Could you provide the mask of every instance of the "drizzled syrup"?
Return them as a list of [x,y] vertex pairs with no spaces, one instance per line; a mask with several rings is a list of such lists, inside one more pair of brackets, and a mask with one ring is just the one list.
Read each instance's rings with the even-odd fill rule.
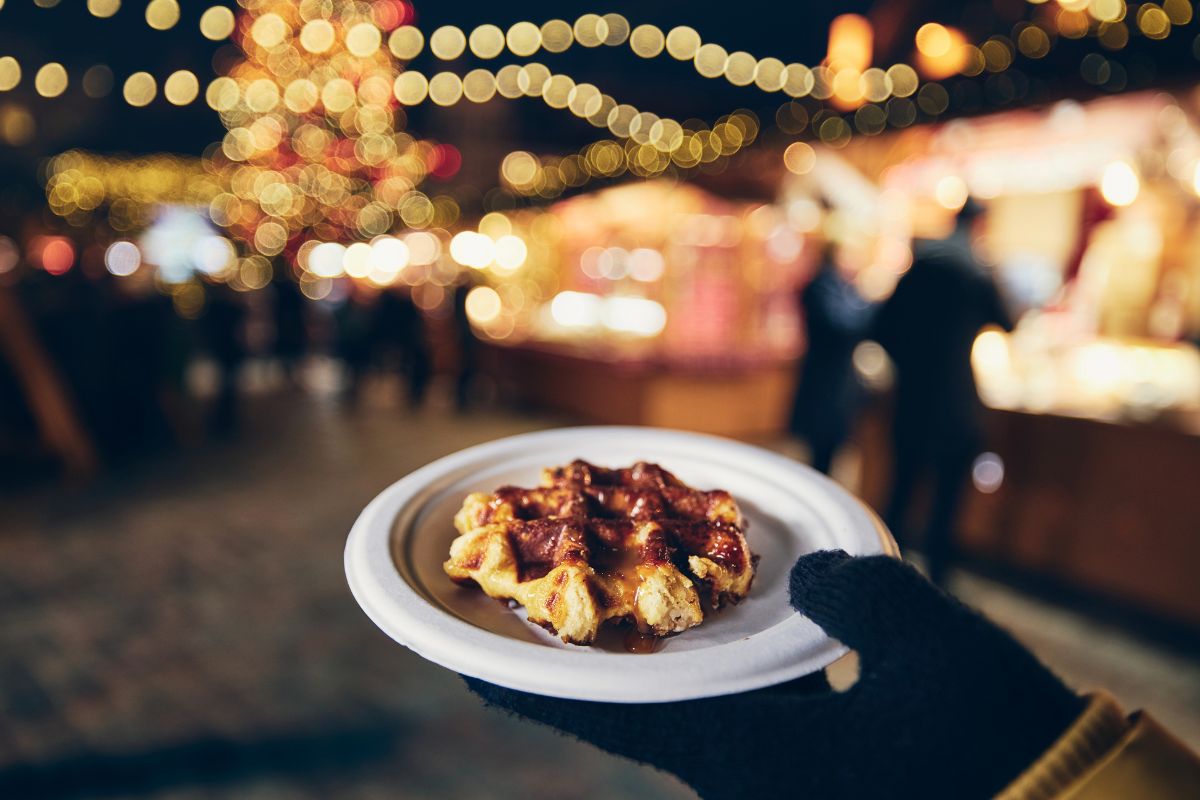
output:
[[641,632],[635,627],[631,627],[624,637],[624,648],[627,652],[640,655],[653,653],[661,647],[663,640],[659,637]]

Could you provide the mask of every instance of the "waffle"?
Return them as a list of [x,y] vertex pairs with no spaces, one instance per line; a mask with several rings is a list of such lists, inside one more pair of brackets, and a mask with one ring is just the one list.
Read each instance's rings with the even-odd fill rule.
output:
[[741,514],[729,492],[693,490],[658,465],[640,462],[623,469],[606,469],[578,460],[568,465],[543,470],[541,486],[529,489],[507,486],[493,492],[469,494],[454,521],[460,535],[453,541],[444,568],[452,580],[477,585],[489,596],[516,601],[526,608],[529,619],[558,634],[566,643],[591,644],[605,621],[629,620],[645,635],[664,637],[700,624],[704,617],[701,598],[711,610],[746,596],[754,575],[754,560],[745,541]]

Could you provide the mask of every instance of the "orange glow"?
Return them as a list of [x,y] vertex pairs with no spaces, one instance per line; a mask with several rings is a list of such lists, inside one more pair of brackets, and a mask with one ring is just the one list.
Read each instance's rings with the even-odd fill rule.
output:
[[832,102],[839,109],[848,110],[858,107],[864,101],[859,86],[859,76],[872,64],[873,32],[868,19],[856,14],[844,14],[835,18],[830,25],[828,53],[824,63],[834,76]]
[[31,244],[31,249],[45,271],[53,275],[62,275],[71,269],[75,260],[75,250],[70,241],[63,237],[54,236],[36,237]]
[[970,48],[965,36],[958,29],[931,22],[920,27],[915,35],[916,53],[916,64],[920,72],[928,78],[935,80],[943,79],[961,72],[968,64]]
[[835,18],[830,24],[828,53],[824,63],[833,71],[851,70],[860,73],[871,65],[873,52],[873,33],[870,23],[865,17],[855,14],[844,14]]
[[852,110],[862,105],[864,98],[860,83],[861,73],[854,69],[846,68],[835,72],[832,87],[833,93],[830,99],[831,104],[841,110]]

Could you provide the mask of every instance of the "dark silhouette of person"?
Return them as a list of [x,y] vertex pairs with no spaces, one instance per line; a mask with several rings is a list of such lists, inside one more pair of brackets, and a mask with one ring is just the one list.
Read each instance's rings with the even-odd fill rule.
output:
[[965,481],[981,441],[981,406],[970,361],[972,345],[981,328],[992,324],[1011,331],[1012,323],[993,280],[974,257],[970,241],[973,227],[985,210],[970,199],[956,217],[954,231],[944,240],[921,240],[914,242],[914,261],[876,317],[874,338],[887,350],[896,367],[896,382],[892,432],[894,451],[892,492],[884,518],[900,542],[908,543],[907,520],[915,487],[928,473],[933,479],[932,509],[925,529],[924,546],[931,580],[942,584],[953,550],[953,529]]
[[217,396],[211,416],[211,427],[214,433],[224,436],[235,432],[238,424],[237,385],[239,372],[246,355],[246,348],[243,336],[243,328],[246,312],[241,300],[233,290],[223,285],[208,287],[207,300],[200,322],[202,334],[207,348],[218,367],[219,381]]
[[409,406],[414,409],[422,405],[431,375],[431,360],[422,317],[409,292],[396,290],[382,292],[376,310],[376,332],[374,340],[380,347],[396,351],[400,357],[401,369],[407,381]]
[[348,371],[347,382],[343,396],[344,403],[351,408],[357,404],[364,378],[370,366],[373,354],[372,337],[374,333],[375,295],[354,288],[346,301],[333,312],[336,328],[336,352]]
[[113,448],[122,455],[132,455],[138,446],[151,447],[178,443],[182,433],[180,419],[186,364],[186,333],[168,299],[157,291],[113,292],[107,305],[103,328],[94,333],[103,340],[107,392],[104,403],[107,433],[116,436],[121,446]]
[[274,313],[275,331],[274,350],[282,365],[288,380],[294,384],[297,379],[297,368],[307,349],[308,340],[305,313],[306,302],[296,283],[288,278],[284,277],[273,282],[275,296]]
[[794,401],[790,428],[794,434],[807,441],[812,451],[811,464],[816,469],[828,475],[835,454],[849,436],[855,413],[862,399],[862,387],[854,371],[852,359],[855,348],[867,336],[874,309],[842,274],[835,260],[832,248],[827,248],[817,273],[800,294],[800,303],[807,334],[807,349],[801,364],[801,373]]
[[455,387],[455,397],[456,407],[459,412],[467,411],[470,404],[470,394],[478,369],[480,343],[473,331],[466,310],[466,297],[475,284],[468,279],[455,287],[454,296],[454,325],[458,347],[458,369]]

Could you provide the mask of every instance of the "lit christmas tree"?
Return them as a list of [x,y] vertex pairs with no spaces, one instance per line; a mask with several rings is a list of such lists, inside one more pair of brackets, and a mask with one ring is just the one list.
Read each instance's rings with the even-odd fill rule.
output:
[[369,239],[401,227],[418,229],[452,222],[458,208],[448,203],[435,203],[418,188],[431,169],[436,169],[443,149],[405,133],[406,113],[396,98],[397,79],[403,74],[403,62],[421,49],[424,36],[412,25],[412,6],[400,0],[378,0],[369,3],[343,0],[241,0],[246,10],[239,16],[233,40],[244,51],[244,59],[210,85],[206,97],[229,130],[211,158],[227,189],[210,202],[210,214],[251,252],[268,257],[282,255],[303,265],[308,253],[321,242],[350,242]]

